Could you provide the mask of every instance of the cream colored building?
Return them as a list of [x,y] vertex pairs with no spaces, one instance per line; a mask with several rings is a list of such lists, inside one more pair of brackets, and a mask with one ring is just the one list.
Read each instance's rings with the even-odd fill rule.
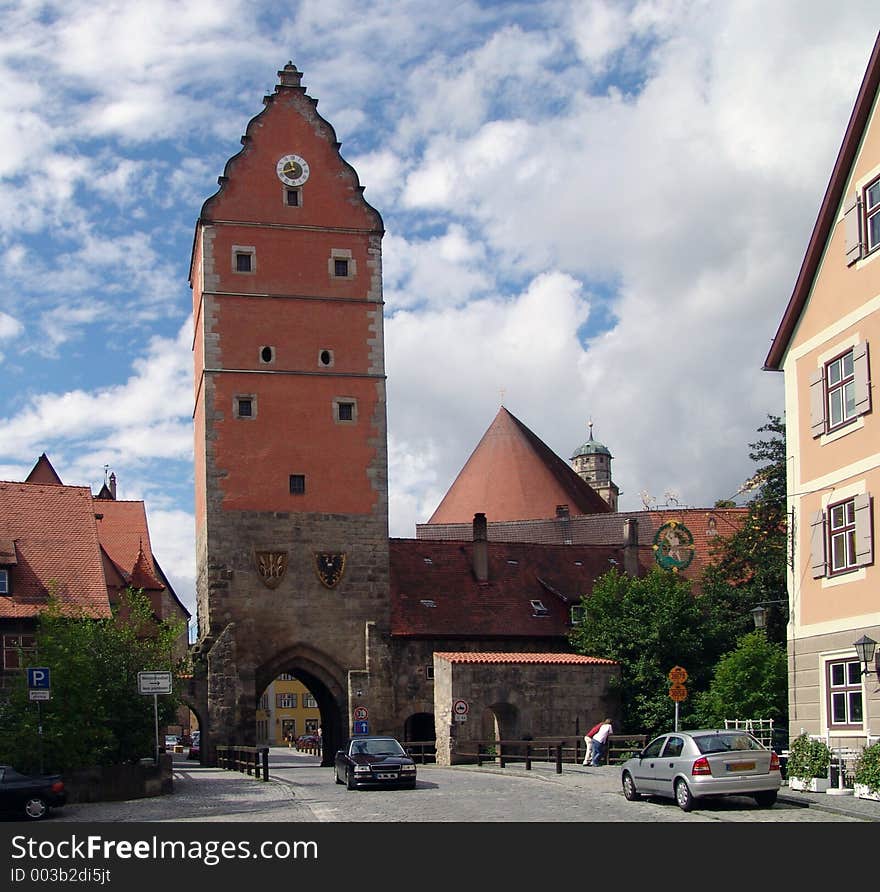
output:
[[880,408],[871,383],[880,368],[880,112],[877,107],[880,72],[880,41],[878,37],[790,300],[764,365],[766,369],[784,372],[789,516],[788,626],[790,731],[793,736],[803,731],[829,738],[834,746],[859,747],[880,736],[880,694],[875,662],[861,663],[853,644],[864,636],[880,641],[880,571],[876,563],[877,498],[880,494]]

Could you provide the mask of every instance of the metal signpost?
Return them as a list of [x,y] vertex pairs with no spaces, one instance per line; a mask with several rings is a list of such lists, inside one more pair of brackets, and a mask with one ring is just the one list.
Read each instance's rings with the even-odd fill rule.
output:
[[670,671],[668,675],[671,685],[669,695],[675,704],[675,731],[679,731],[679,703],[687,698],[687,689],[684,684],[688,677],[686,670],[679,666],[675,666]]
[[140,694],[152,694],[154,699],[155,756],[155,762],[158,766],[159,760],[158,708],[158,694],[170,694],[172,690],[172,673],[168,671],[140,671],[138,675],[138,689]]
[[50,677],[50,669],[46,667],[27,667],[27,676],[29,699],[37,702],[38,722],[38,737],[40,773],[43,774],[43,753],[41,707],[41,701],[47,701],[51,699]]

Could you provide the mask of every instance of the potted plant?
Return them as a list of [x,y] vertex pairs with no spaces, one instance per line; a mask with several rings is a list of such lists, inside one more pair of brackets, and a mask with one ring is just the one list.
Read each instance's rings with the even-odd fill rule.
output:
[[830,785],[829,772],[831,750],[823,740],[811,737],[804,732],[791,743],[787,767],[789,789],[813,792],[826,792]]
[[854,775],[854,793],[856,797],[865,799],[880,800],[880,741],[865,748],[857,760]]

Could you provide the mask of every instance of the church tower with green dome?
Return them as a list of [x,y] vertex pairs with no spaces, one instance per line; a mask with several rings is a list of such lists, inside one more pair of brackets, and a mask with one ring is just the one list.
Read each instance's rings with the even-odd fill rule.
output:
[[577,449],[571,457],[571,464],[576,473],[596,491],[606,502],[612,511],[618,511],[618,502],[619,490],[616,484],[611,480],[611,461],[613,457],[607,447],[593,438],[593,422],[589,421],[589,439]]

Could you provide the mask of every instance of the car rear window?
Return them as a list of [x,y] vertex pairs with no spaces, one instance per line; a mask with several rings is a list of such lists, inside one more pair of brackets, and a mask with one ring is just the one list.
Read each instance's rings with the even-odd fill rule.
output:
[[759,742],[748,734],[738,733],[720,734],[695,737],[694,739],[698,749],[702,754],[708,754],[722,752],[750,750],[762,749]]

